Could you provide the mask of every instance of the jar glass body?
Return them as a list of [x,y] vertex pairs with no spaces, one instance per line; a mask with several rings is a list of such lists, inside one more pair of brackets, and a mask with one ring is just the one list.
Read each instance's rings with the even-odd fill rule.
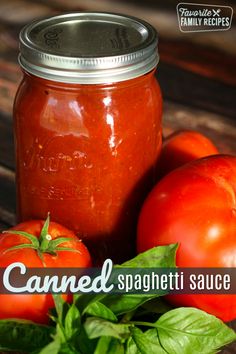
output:
[[45,218],[49,211],[52,219],[76,231],[95,255],[95,263],[99,263],[108,256],[118,262],[131,255],[134,248],[137,217],[143,200],[154,184],[156,164],[161,148],[161,126],[162,100],[159,86],[153,71],[138,78],[111,84],[98,84],[94,85],[59,83],[46,80],[24,73],[24,77],[16,96],[14,109],[15,142],[16,150],[18,217],[19,221],[37,218]]

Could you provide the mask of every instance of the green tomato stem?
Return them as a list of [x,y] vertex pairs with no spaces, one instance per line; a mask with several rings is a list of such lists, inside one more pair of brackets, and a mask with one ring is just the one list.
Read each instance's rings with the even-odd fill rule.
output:
[[52,236],[50,234],[46,234],[45,236],[41,238],[40,246],[39,248],[42,253],[47,252],[48,249],[50,245],[51,239],[52,241]]
[[46,253],[56,256],[58,251],[69,251],[79,253],[81,252],[71,247],[63,247],[60,245],[74,239],[67,237],[58,237],[54,239],[52,237],[48,232],[50,221],[50,217],[49,212],[47,218],[45,221],[38,239],[36,236],[23,231],[13,230],[9,230],[4,233],[9,234],[13,234],[22,236],[27,239],[30,243],[22,243],[18,245],[14,246],[10,248],[5,251],[6,252],[12,251],[18,249],[30,248],[35,249],[39,256],[43,262],[43,254]]

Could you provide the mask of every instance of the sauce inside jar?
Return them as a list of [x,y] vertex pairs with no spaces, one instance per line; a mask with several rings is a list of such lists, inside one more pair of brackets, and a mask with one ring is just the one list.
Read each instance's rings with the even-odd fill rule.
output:
[[[138,20],[118,15],[96,13],[84,15],[80,13],[54,17],[47,20],[39,21],[25,28],[21,35],[21,53],[20,62],[24,72],[24,77],[17,94],[14,107],[17,168],[18,216],[22,220],[37,218],[44,218],[49,211],[52,219],[76,231],[88,246],[94,255],[94,262],[98,264],[108,257],[120,262],[131,256],[134,250],[137,217],[143,200],[154,184],[156,164],[161,149],[161,125],[162,103],[160,89],[154,75],[157,59],[155,30],[149,25]],[[81,41],[76,48],[71,41],[63,49],[61,44],[68,39],[69,30],[73,29]],[[45,56],[44,60],[36,57],[39,47]],[[30,37],[33,44],[30,52],[25,39]],[[94,42],[93,32],[98,39],[103,35],[102,43]],[[84,39],[85,32],[90,38],[90,43]],[[97,43],[97,50],[91,47],[93,43]],[[60,60],[65,63],[60,66]]]

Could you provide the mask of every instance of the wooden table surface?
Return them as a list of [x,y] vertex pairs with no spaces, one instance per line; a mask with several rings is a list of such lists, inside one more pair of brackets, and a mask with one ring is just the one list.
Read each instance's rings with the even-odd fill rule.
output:
[[[236,28],[235,17],[230,31],[184,34],[179,31],[175,8],[177,1],[163,1],[161,6],[156,0],[135,1],[115,0],[51,0],[47,1],[13,0],[0,0],[0,6],[0,230],[5,229],[15,223],[14,153],[12,127],[12,107],[15,93],[21,78],[21,73],[17,63],[18,45],[18,34],[23,25],[34,19],[67,11],[83,10],[119,12],[134,15],[150,21],[157,29],[160,37],[159,46],[161,60],[158,67],[157,76],[162,89],[164,100],[164,136],[176,129],[195,129],[205,134],[211,138],[222,153],[236,154]],[[222,350],[223,354],[236,353],[236,343]],[[235,2],[218,0],[216,4],[231,5],[236,10]],[[236,323],[231,324],[236,330]]]

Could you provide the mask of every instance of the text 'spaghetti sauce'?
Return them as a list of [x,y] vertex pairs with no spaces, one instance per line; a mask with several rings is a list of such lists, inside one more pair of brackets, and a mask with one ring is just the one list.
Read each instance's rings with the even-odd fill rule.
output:
[[34,22],[23,29],[20,36],[21,53],[19,59],[24,73],[24,77],[17,94],[14,109],[17,172],[18,220],[45,218],[49,211],[52,219],[76,231],[95,255],[95,263],[99,263],[107,257],[120,261],[132,255],[138,213],[144,199],[154,184],[156,165],[161,146],[161,126],[162,104],[161,94],[154,73],[158,61],[156,32],[150,25],[137,19],[120,15],[97,13],[78,13],[58,16],[44,20]]

